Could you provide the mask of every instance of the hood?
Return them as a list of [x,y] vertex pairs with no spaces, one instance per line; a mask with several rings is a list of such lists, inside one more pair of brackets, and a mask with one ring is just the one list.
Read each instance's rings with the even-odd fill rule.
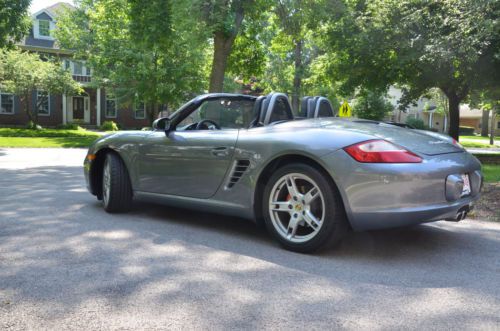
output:
[[404,128],[384,123],[359,119],[327,118],[317,118],[298,121],[295,121],[295,125],[305,127],[319,127],[352,132],[367,135],[386,140],[401,146],[413,152],[429,155],[434,155],[463,152],[463,148],[454,145],[452,139],[443,135],[431,134],[417,130]]

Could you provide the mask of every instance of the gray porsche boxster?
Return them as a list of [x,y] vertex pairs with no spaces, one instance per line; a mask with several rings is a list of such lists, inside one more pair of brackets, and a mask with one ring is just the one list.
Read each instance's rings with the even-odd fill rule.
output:
[[347,230],[364,230],[403,226],[440,220],[462,220],[479,196],[482,184],[481,163],[452,139],[384,123],[353,118],[337,118],[329,101],[322,97],[303,98],[300,116],[294,116],[287,96],[281,92],[260,97],[232,94],[206,94],[191,100],[169,117],[156,120],[151,131],[124,131],[101,137],[91,146],[84,162],[85,174],[88,190],[100,200],[107,212],[124,212],[131,208],[133,198],[188,208],[239,216],[263,224],[286,249],[307,252],[339,242]]

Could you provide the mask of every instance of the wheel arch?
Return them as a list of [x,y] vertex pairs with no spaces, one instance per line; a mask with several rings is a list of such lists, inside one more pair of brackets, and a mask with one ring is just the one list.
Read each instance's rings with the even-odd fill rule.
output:
[[95,154],[96,156],[94,161],[92,162],[89,173],[89,180],[92,192],[100,199],[102,198],[102,185],[101,185],[103,174],[103,168],[105,159],[107,154],[113,153],[119,157],[122,161],[124,165],[127,170],[127,173],[129,173],[127,166],[119,152],[108,146],[106,146],[99,149]]
[[266,164],[261,172],[259,173],[254,192],[253,202],[253,209],[256,221],[260,225],[264,224],[262,209],[262,195],[263,197],[265,187],[272,175],[276,170],[288,164],[298,163],[306,164],[313,167],[322,173],[329,182],[331,188],[340,196],[343,209],[350,225],[348,214],[346,208],[346,203],[344,195],[340,191],[334,179],[324,165],[319,161],[310,156],[297,153],[291,153],[289,154],[281,155],[273,159]]

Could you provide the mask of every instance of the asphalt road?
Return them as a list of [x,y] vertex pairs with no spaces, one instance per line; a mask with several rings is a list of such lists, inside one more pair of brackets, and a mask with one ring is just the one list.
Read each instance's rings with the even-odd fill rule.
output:
[[125,215],[106,215],[95,198],[85,191],[81,165],[85,150],[0,149],[0,330],[51,329],[277,329],[500,329],[500,224],[468,220],[458,223],[440,222],[403,229],[351,234],[338,249],[315,256],[296,254],[281,249],[267,235],[245,220],[144,204],[136,205],[134,211]]

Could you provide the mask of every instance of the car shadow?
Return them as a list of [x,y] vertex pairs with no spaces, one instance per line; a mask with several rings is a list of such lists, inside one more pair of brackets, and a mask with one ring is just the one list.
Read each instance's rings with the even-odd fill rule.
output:
[[[338,309],[348,318],[357,308],[345,306],[352,300],[362,300],[375,309],[387,288],[402,289],[418,302],[425,300],[425,289],[457,288],[464,297],[470,295],[494,302],[499,295],[498,282],[498,250],[500,246],[500,232],[498,227],[476,225],[472,220],[461,224],[438,223],[398,229],[350,233],[338,247],[316,254],[300,254],[284,250],[264,231],[249,220],[140,202],[135,203],[131,212],[124,214],[107,214],[98,201],[86,191],[81,167],[41,167],[15,170],[0,169],[0,282],[4,297],[14,302],[24,300],[57,306],[59,317],[77,311],[97,298],[116,308],[128,307],[130,298],[161,306],[184,299],[198,300],[203,308],[195,312],[201,318],[211,319],[214,315],[227,319],[226,328],[236,328],[244,315],[256,320],[288,298],[290,311],[298,312],[312,307]],[[227,316],[217,309],[221,305],[217,298],[230,301],[239,295],[251,298],[239,305],[239,311]],[[401,301],[384,302],[383,307],[399,310]],[[488,311],[484,311],[485,318],[494,319]]]

